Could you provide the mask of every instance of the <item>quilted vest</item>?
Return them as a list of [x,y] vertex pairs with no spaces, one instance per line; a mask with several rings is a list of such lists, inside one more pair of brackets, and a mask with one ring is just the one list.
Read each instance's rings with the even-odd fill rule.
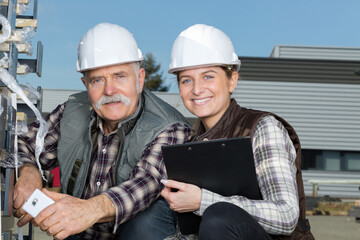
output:
[[[76,197],[80,197],[82,193],[90,167],[93,145],[97,136],[97,131],[96,116],[88,99],[88,93],[86,91],[70,96],[67,102],[63,116],[60,123],[60,136],[58,144],[58,159],[59,163],[62,192],[70,194]],[[175,109],[157,97],[147,89],[144,89],[139,101],[139,105],[137,111],[130,119],[118,124],[118,132],[121,139],[121,147],[117,155],[116,161],[116,184],[119,184],[127,180],[132,170],[137,163],[146,147],[163,131],[167,128],[176,123],[186,123],[185,118]]]
[[193,136],[193,140],[198,141],[203,141],[204,138],[210,139],[229,138],[248,136],[252,138],[256,127],[260,119],[269,115],[273,116],[284,125],[293,143],[297,154],[296,161],[297,172],[296,173],[296,177],[299,199],[299,203],[300,213],[297,225],[294,231],[291,235],[271,235],[272,239],[286,239],[313,240],[314,238],[310,230],[310,226],[309,222],[306,218],[306,210],[305,197],[301,169],[301,150],[300,141],[294,129],[287,121],[273,113],[244,108],[239,106],[234,99],[232,99],[229,107],[216,125],[206,133],[203,125],[198,122],[196,135]]

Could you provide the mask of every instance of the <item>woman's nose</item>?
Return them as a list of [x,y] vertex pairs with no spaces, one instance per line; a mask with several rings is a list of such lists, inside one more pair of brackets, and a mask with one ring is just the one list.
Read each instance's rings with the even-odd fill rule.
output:
[[193,92],[196,96],[197,95],[203,92],[204,87],[202,82],[200,81],[194,81],[193,88]]

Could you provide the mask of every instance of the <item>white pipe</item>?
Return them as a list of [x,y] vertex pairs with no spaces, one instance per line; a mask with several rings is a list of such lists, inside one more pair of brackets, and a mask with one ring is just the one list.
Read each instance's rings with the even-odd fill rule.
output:
[[[14,150],[15,168],[15,179],[18,180],[18,164],[18,142],[17,127],[18,129],[17,122],[17,116],[15,116],[15,126],[13,126],[14,131]],[[12,93],[11,95],[12,99],[11,98],[12,106],[16,111],[17,113],[17,95],[16,93]],[[19,240],[23,240],[23,234],[22,227],[18,227],[18,238]]]
[[40,125],[36,138],[35,156],[38,167],[43,179],[47,181],[42,170],[39,158],[40,155],[43,150],[44,143],[44,139],[48,131],[48,127],[46,122],[41,115],[39,111],[33,104],[26,96],[24,92],[18,84],[17,82],[11,74],[6,70],[2,68],[0,68],[0,78],[5,85],[13,92],[14,92],[27,104],[34,113],[36,117],[40,124]]
[[312,179],[307,181],[310,183],[315,184],[323,183],[332,184],[359,184],[360,186],[360,180],[345,179],[341,180],[320,180]]

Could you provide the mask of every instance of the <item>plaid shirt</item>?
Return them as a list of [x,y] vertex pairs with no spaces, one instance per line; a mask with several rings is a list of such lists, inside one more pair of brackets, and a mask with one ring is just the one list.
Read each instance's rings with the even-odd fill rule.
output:
[[232,203],[242,208],[252,215],[267,232],[271,234],[290,234],[296,225],[299,214],[298,196],[296,180],[296,167],[295,162],[296,156],[296,152],[291,140],[286,130],[281,123],[272,116],[268,116],[261,119],[258,123],[255,130],[253,140],[253,150],[258,183],[264,200],[251,200],[241,196],[237,196],[225,197],[202,188],[201,206],[199,210],[194,213],[202,215],[206,208],[212,204],[220,201]]
[[[96,224],[79,235],[83,239],[113,239],[118,226],[149,206],[159,195],[162,188],[159,182],[162,178],[166,178],[166,172],[161,151],[161,145],[178,144],[183,143],[188,137],[192,130],[182,123],[178,123],[171,126],[158,135],[148,147],[143,151],[142,155],[137,164],[134,168],[128,180],[118,185],[115,184],[114,170],[115,160],[120,144],[120,137],[114,132],[106,136],[103,130],[102,121],[98,117],[98,129],[99,133],[95,147],[95,153],[92,162],[90,172],[87,178],[84,191],[81,198],[86,199],[90,198],[99,194],[105,194],[110,198],[116,207],[116,213],[115,222],[102,223]],[[61,132],[60,127],[60,123],[65,107],[65,103],[57,107],[52,113],[47,116],[46,120],[49,127],[49,132],[45,139],[44,150],[40,157],[40,161],[44,170],[49,170],[58,166],[57,157],[57,145],[59,136]],[[36,134],[40,125],[36,122],[31,125],[27,134],[19,137],[19,154],[23,162],[35,163],[35,159],[34,154]]]
[[[296,156],[296,152],[291,140],[286,130],[282,124],[272,116],[266,116],[259,121],[255,130],[252,143],[257,177],[263,200],[254,200],[248,199],[242,196],[234,196],[226,197],[202,188],[200,208],[193,213],[201,216],[208,207],[217,202],[228,202],[237,205],[252,215],[269,234],[286,235],[290,234],[296,225],[299,214],[299,209],[298,194],[296,180],[296,167],[295,162]],[[168,240],[184,240],[197,239],[197,236],[193,235],[182,236],[178,230],[176,235],[165,238]]]

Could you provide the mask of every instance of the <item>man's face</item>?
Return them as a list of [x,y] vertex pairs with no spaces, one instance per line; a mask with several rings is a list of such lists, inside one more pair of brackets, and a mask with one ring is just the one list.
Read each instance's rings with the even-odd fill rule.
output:
[[[123,64],[105,67],[100,68],[88,71],[82,79],[83,82],[88,92],[91,104],[97,114],[104,120],[106,127],[110,127],[112,131],[116,129],[118,123],[135,113],[138,105],[139,95],[142,91],[144,81],[145,73],[144,69],[140,69],[138,73],[135,70],[134,63],[130,63],[128,64]],[[138,85],[138,91],[137,88],[137,83]]]

